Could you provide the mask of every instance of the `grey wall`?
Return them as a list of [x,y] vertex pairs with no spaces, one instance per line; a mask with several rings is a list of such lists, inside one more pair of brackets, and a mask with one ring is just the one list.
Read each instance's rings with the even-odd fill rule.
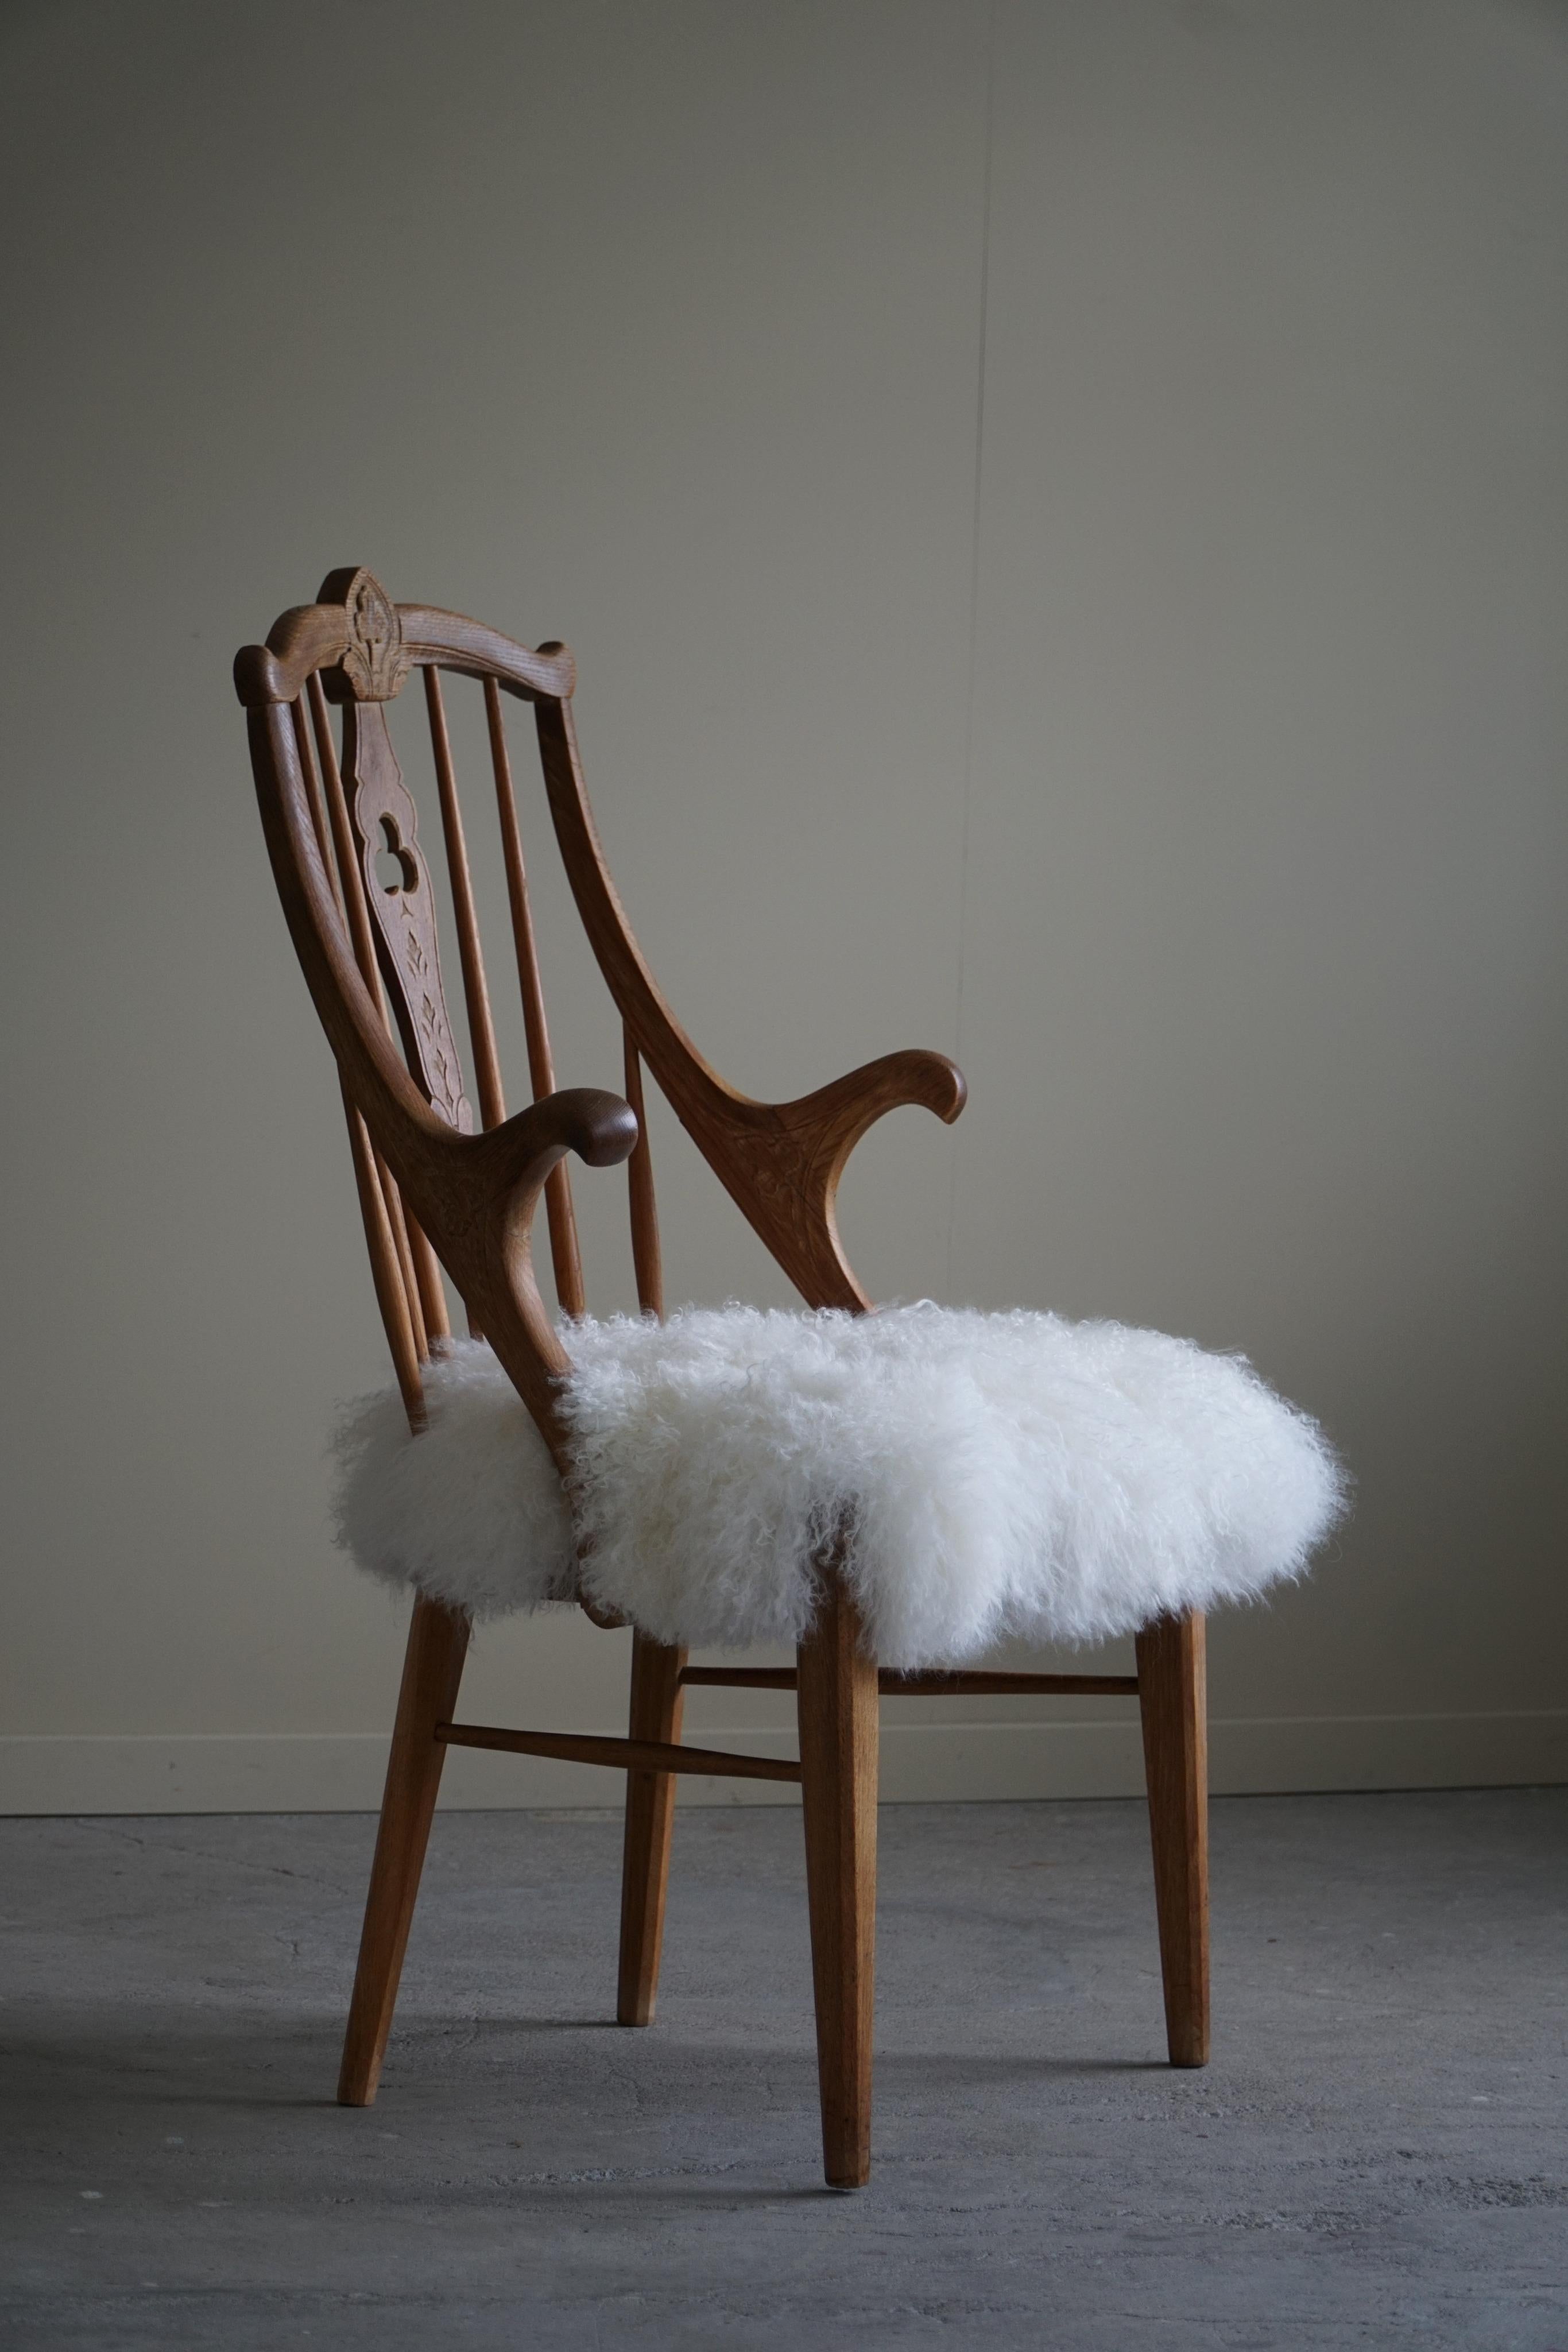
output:
[[[1531,1779],[1563,1769],[1563,1168],[1568,16],[1511,0],[668,0],[648,5],[66,5],[3,19],[5,625],[7,1642],[0,1801],[23,1809],[371,1801],[401,1647],[400,1614],[331,1553],[321,1441],[334,1402],[386,1378],[328,1059],[291,960],[259,845],[228,660],[335,563],[368,562],[392,590],[575,646],[586,760],[609,852],[654,969],[706,1053],[748,1092],[785,1095],[903,1044],[956,1051],[973,1094],[957,1130],[904,1112],[868,1142],[843,1196],[850,1248],[874,1290],[1120,1316],[1238,1347],[1329,1424],[1360,1481],[1355,1523],[1311,1583],[1213,1629],[1217,1775],[1237,1788]],[[1130,1731],[1101,1707],[888,1709],[894,1793],[1109,1790],[1136,1770]],[[477,1713],[610,1727],[621,1713],[626,1643],[566,1614],[486,1637],[468,1695]],[[782,1295],[737,1217],[665,1120],[655,1132],[674,1293]],[[617,1084],[614,1032],[558,902],[544,908],[562,1082]],[[473,1757],[455,1796],[604,1803],[605,1778]],[[584,1177],[585,1218],[625,1297],[619,1179]],[[715,1696],[694,1719],[784,1739],[780,1713]]]

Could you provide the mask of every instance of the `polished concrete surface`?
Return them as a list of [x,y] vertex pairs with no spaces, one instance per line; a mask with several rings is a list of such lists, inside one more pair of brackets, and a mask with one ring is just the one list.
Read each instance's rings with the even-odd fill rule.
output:
[[800,1826],[792,1810],[692,1810],[679,1821],[659,2022],[645,2033],[617,2030],[612,2018],[619,1829],[610,1813],[453,1814],[438,1822],[386,2079],[373,2111],[340,2111],[330,2096],[373,1823],[359,1816],[3,1822],[5,1930],[0,2344],[47,2352],[275,2352],[280,2347],[779,2352],[936,2345],[1130,2352],[1352,2346],[1542,2352],[1568,2346],[1568,2064],[1563,2060],[1568,1790],[1231,1800],[1214,1806],[1216,2060],[1205,2074],[1165,2068],[1145,1822],[1125,1802],[883,1809],[875,2175],[858,2197],[820,2188]]

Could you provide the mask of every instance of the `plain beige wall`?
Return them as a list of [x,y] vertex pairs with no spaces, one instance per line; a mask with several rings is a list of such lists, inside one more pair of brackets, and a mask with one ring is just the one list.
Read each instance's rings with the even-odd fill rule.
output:
[[[580,726],[608,852],[654,969],[703,1048],[747,1091],[787,1096],[894,1045],[956,1050],[972,1084],[958,1129],[903,1112],[867,1142],[843,1198],[851,1252],[876,1291],[1117,1315],[1236,1347],[1326,1422],[1359,1480],[1356,1519],[1311,1582],[1213,1629],[1217,1778],[1233,1788],[1552,1778],[1564,1769],[1564,786],[1568,707],[1568,16],[1511,0],[721,0],[60,5],[0,23],[5,369],[6,1615],[0,1801],[25,1810],[371,1802],[402,1647],[400,1612],[331,1552],[321,1442],[336,1401],[386,1378],[329,1067],[270,891],[227,670],[232,652],[342,562],[578,653]],[[1103,1706],[889,1708],[891,1793],[1089,1791],[1133,1785],[1133,1734]],[[626,1641],[565,1613],[483,1638],[466,1698],[476,1715],[610,1727],[622,1715]],[[665,1119],[654,1134],[675,1293],[784,1295],[737,1217]],[[614,1028],[558,902],[544,908],[562,1083],[618,1084]],[[472,1757],[452,1784],[464,1801],[609,1802],[605,1777]],[[625,1298],[620,1180],[584,1175],[579,1199]],[[713,1695],[693,1720],[785,1740],[780,1708]]]

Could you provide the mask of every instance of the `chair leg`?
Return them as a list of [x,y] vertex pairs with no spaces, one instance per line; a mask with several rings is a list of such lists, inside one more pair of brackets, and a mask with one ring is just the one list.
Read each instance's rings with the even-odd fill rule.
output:
[[361,2107],[374,2102],[444,1763],[446,1746],[434,1738],[434,1727],[453,1717],[471,1628],[468,1617],[420,1596],[414,1601],[338,2091],[339,2103]]
[[1137,1636],[1136,1652],[1169,2055],[1174,2067],[1206,2065],[1209,2053],[1209,1998],[1206,1627],[1201,1612],[1161,1620]]
[[[676,1784],[675,1774],[631,1770],[627,1779],[617,2018],[623,2026],[646,2026],[653,2020],[660,1966]],[[684,1649],[664,1646],[639,1632],[633,1635],[629,1732],[631,1738],[673,1744],[679,1741],[684,1696],[680,1677],[687,1654]]]
[[825,2175],[830,2187],[860,2188],[869,2180],[879,1731],[877,1664],[861,1652],[859,1613],[835,1577],[831,1580],[814,1630],[798,1652],[798,1711]]

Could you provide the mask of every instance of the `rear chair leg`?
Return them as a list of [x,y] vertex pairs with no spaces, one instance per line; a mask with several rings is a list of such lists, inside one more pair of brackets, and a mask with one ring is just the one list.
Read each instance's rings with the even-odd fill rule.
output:
[[1209,2055],[1209,1997],[1206,1623],[1201,1612],[1161,1620],[1137,1636],[1136,1653],[1170,2063],[1179,2067],[1202,2067]]
[[368,2106],[376,2095],[445,1753],[434,1729],[453,1717],[471,1628],[468,1616],[420,1596],[414,1601],[338,2091],[340,2105]]
[[825,2175],[830,2187],[860,2188],[869,2180],[874,1963],[875,1874],[879,1729],[877,1666],[861,1651],[859,1614],[836,1577],[831,1578],[815,1628],[798,1652],[798,1711]]
[[[617,2017],[623,2026],[646,2026],[653,2019],[659,1974],[676,1786],[675,1774],[630,1770],[627,1784]],[[633,1635],[629,1737],[668,1744],[679,1741],[684,1696],[680,1677],[688,1654],[683,1649],[664,1646],[640,1632]]]

